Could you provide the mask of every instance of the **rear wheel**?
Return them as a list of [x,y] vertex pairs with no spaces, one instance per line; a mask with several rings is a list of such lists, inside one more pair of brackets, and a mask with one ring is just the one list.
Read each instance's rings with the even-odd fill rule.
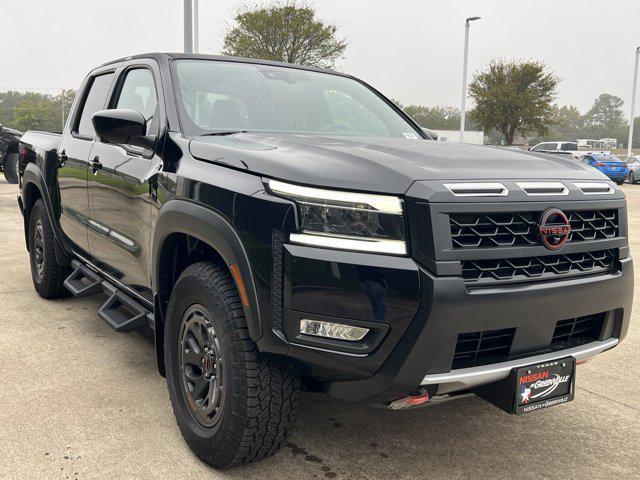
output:
[[3,170],[5,178],[8,183],[14,184],[18,183],[18,153],[12,153],[7,155],[4,163]]
[[635,178],[635,175],[633,171],[632,170],[629,174],[628,180],[630,184],[635,184],[637,182]]
[[261,459],[275,453],[284,442],[292,428],[297,412],[300,387],[299,375],[291,366],[260,353],[249,335],[241,302],[232,279],[225,267],[209,262],[202,262],[190,266],[181,274],[172,292],[167,312],[165,327],[165,363],[167,370],[167,382],[174,412],[181,433],[190,447],[202,460],[216,468],[227,468]]
[[615,180],[615,183],[619,185],[623,185],[625,181],[624,179],[617,179],[619,180]]
[[64,287],[63,282],[70,272],[69,268],[59,265],[56,259],[54,245],[55,239],[51,225],[42,199],[38,199],[32,207],[29,222],[29,245],[30,263],[33,283],[36,290],[41,297],[49,299],[65,297],[69,295],[69,291]]

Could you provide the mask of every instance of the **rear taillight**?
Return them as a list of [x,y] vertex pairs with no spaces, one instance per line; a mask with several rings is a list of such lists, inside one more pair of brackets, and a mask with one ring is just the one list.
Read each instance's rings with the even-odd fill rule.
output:
[[25,146],[21,145],[19,147],[19,156],[21,161],[24,162],[26,161],[27,155],[27,150]]
[[594,165],[597,167],[603,167],[607,165],[604,163],[599,162]]

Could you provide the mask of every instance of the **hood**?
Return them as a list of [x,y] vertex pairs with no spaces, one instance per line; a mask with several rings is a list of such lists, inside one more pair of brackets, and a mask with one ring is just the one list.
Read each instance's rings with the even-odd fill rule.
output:
[[424,140],[326,136],[316,135],[272,134],[243,133],[230,136],[203,136],[192,139],[189,146],[191,154],[198,159],[227,165],[276,179],[314,186],[386,193],[403,194],[415,180],[481,180],[520,179],[535,180],[568,179],[575,180],[604,179],[595,169],[582,165],[575,160],[511,149]]

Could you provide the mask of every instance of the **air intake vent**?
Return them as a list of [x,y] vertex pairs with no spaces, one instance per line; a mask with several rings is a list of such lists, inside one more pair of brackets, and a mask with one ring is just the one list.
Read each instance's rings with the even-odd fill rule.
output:
[[614,190],[612,186],[606,183],[602,182],[591,182],[587,183],[574,183],[575,186],[582,191],[583,194],[588,195],[602,195],[613,194]]
[[518,182],[517,184],[527,195],[532,196],[566,195],[570,194],[568,188],[563,184],[559,182]]
[[601,332],[606,313],[597,314],[559,321],[556,325],[551,346],[554,350],[568,348],[582,344],[598,340]]
[[459,183],[457,184],[446,184],[444,185],[450,192],[456,196],[473,197],[496,196],[508,196],[509,191],[503,184],[499,183]]
[[455,352],[452,365],[452,369],[457,369],[489,364],[504,361],[508,357],[515,331],[515,327],[510,329],[492,330],[467,333],[462,333],[458,335]]

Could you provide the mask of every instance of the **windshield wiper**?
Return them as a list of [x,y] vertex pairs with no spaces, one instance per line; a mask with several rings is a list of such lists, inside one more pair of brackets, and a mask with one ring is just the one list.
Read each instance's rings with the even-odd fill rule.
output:
[[230,131],[218,131],[210,132],[200,135],[201,136],[224,136],[233,135],[241,133],[247,133],[247,131],[245,130],[232,130]]

